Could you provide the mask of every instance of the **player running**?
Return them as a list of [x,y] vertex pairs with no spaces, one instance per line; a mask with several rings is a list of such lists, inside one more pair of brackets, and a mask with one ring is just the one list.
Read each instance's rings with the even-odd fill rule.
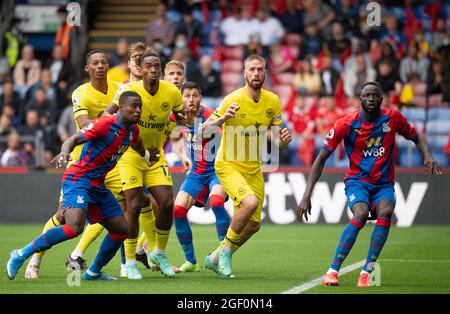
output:
[[[90,81],[79,86],[72,94],[72,101],[77,130],[82,129],[87,126],[95,119],[101,116],[103,111],[112,100],[121,84],[113,81],[107,81],[107,72],[109,68],[106,54],[100,50],[92,50],[86,56],[86,60],[85,71],[89,73]],[[119,168],[117,167],[108,173],[105,180],[105,185],[119,201],[124,198],[120,194],[122,190],[120,176]],[[26,269],[25,278],[30,279],[37,279],[39,276],[39,269],[44,252],[39,252],[32,257]],[[79,243],[87,243],[82,251],[99,235],[103,228],[100,224],[88,225],[85,232],[86,236],[83,236]],[[43,233],[50,229],[58,226],[64,223],[64,218],[62,214],[62,198],[60,198],[59,207],[56,214],[52,218],[48,220],[43,229]],[[69,268],[78,269],[86,269],[86,263],[81,254],[74,256],[69,256],[68,260],[66,264]],[[81,145],[76,147],[72,153],[72,160],[78,159],[82,149]]]
[[382,99],[382,89],[380,84],[376,82],[368,82],[362,88],[360,98],[362,109],[348,115],[337,121],[324,140],[324,144],[312,167],[304,194],[297,208],[297,218],[301,223],[303,216],[308,222],[308,214],[311,214],[311,193],[322,172],[325,162],[341,141],[344,140],[345,149],[349,159],[350,166],[345,179],[345,191],[349,207],[353,213],[353,217],[345,228],[342,234],[330,267],[324,277],[322,284],[328,286],[339,286],[338,273],[342,264],[352,248],[359,232],[364,226],[369,217],[377,221],[370,240],[369,251],[357,284],[358,287],[369,287],[369,277],[387,239],[396,202],[394,188],[394,165],[393,158],[396,133],[414,142],[419,151],[423,154],[426,172],[432,175],[441,175],[441,170],[431,153],[425,140],[407,121],[398,111],[381,107]]
[[128,229],[119,203],[110,190],[105,187],[105,178],[108,172],[114,168],[120,158],[130,145],[140,154],[141,158],[148,158],[149,154],[143,147],[142,141],[139,137],[139,129],[136,125],[140,119],[142,107],[141,97],[136,92],[126,92],[121,95],[118,113],[112,116],[100,118],[79,131],[63,143],[60,153],[51,162],[57,162],[57,167],[71,160],[70,154],[75,148],[85,143],[79,156],[65,171],[62,180],[62,190],[63,194],[62,207],[62,213],[65,223],[60,226],[52,228],[36,238],[23,248],[12,251],[6,265],[6,271],[9,279],[14,279],[18,271],[28,257],[37,252],[45,251],[57,244],[76,237],[83,231],[86,217],[90,223],[101,223],[109,232],[105,237],[95,258],[86,272],[82,276],[82,280],[115,280],[116,278],[107,275],[101,270],[113,257],[123,241],[127,237]]
[[260,55],[251,55],[244,60],[244,74],[246,85],[226,96],[220,106],[201,127],[206,133],[211,128],[217,128],[223,125],[223,134],[220,146],[216,156],[215,167],[216,173],[225,191],[233,201],[235,210],[225,238],[216,250],[205,258],[205,266],[218,274],[222,278],[233,278],[231,262],[233,253],[239,248],[254,234],[260,229],[261,213],[264,196],[264,180],[261,167],[260,143],[265,141],[266,130],[271,127],[273,136],[281,135],[277,144],[282,146],[287,145],[291,140],[291,134],[287,128],[282,128],[281,107],[278,96],[262,88],[265,79],[266,69],[266,62]]
[[[193,113],[192,120],[188,122],[189,128],[177,129],[175,133],[180,133],[179,141],[177,143],[181,144],[185,143],[186,149],[189,153],[191,163],[186,161],[186,157],[183,158],[185,170],[189,172],[180,188],[175,200],[174,211],[174,219],[177,237],[184,252],[186,260],[179,268],[180,272],[198,272],[200,268],[195,256],[191,229],[188,220],[187,215],[190,208],[196,204],[200,206],[204,207],[207,202],[209,196],[211,208],[216,218],[216,228],[219,240],[223,240],[229,226],[229,218],[224,206],[224,202],[227,195],[216,176],[214,167],[215,155],[209,149],[211,139],[217,141],[217,139],[212,138],[198,139],[198,129],[199,125],[207,120],[212,115],[212,110],[201,105],[201,91],[199,85],[193,82],[187,82],[182,85],[181,90],[183,100],[183,104],[186,109]],[[185,155],[185,150],[181,146],[180,152]],[[178,137],[174,133],[172,137]],[[177,149],[176,144],[173,149]]]

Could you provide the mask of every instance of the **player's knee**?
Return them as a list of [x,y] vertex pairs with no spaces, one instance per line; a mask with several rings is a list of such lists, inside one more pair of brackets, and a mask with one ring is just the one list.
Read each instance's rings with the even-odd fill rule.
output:
[[83,232],[84,228],[84,223],[70,223],[72,224],[67,224],[69,225],[71,230],[76,234],[76,236],[80,235]]
[[175,205],[174,208],[173,213],[175,218],[187,218],[188,210],[184,207],[179,205]]
[[369,214],[369,210],[364,209],[360,208],[353,211],[353,218],[355,218],[359,220],[364,223],[367,221]]
[[258,198],[254,195],[248,195],[250,196],[246,196],[241,202],[241,206],[252,211],[256,210],[258,208],[259,202]]
[[211,207],[223,207],[224,205],[224,198],[222,196],[218,195],[211,195],[210,198],[210,203]]
[[391,219],[394,210],[393,206],[389,205],[387,205],[385,206],[381,207],[377,210],[378,214],[377,212],[378,217]]
[[261,224],[258,222],[250,221],[248,225],[247,226],[252,234],[253,234],[257,233],[260,229],[261,228]]

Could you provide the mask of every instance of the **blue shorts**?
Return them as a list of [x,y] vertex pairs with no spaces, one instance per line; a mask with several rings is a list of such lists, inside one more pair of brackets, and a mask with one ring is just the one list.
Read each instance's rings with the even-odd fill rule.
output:
[[367,203],[371,211],[374,211],[376,207],[381,200],[387,200],[391,202],[395,209],[396,201],[394,187],[393,183],[389,183],[380,185],[367,182],[359,180],[347,180],[345,187],[345,192],[347,197],[348,207],[351,209],[354,204],[358,202],[363,202]]
[[189,173],[186,177],[181,187],[180,186],[180,191],[186,192],[188,194],[196,200],[196,205],[194,206],[204,207],[207,202],[210,192],[215,185],[220,185],[220,182],[217,177],[215,172],[208,172],[210,173],[200,174]]
[[95,187],[78,184],[62,183],[62,194],[63,198],[62,203],[63,212],[71,208],[81,208],[86,211],[87,219],[90,224],[105,221],[119,216],[123,216],[123,212],[119,203],[110,190],[103,188],[95,188]]

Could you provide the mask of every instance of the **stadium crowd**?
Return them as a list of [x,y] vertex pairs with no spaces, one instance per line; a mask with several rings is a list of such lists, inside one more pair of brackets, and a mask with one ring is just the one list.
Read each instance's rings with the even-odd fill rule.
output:
[[[197,82],[202,90],[204,105],[215,110],[224,96],[243,85],[242,60],[251,53],[261,54],[268,62],[268,73],[264,88],[274,91],[280,98],[288,126],[296,136],[287,149],[279,157],[282,164],[297,166],[310,166],[321,146],[322,139],[337,119],[359,107],[358,93],[366,82],[375,80],[383,86],[383,106],[399,109],[426,136],[436,159],[443,166],[449,166],[450,146],[449,135],[450,123],[450,6],[440,1],[380,1],[380,26],[369,26],[370,14],[365,0],[295,0],[273,1],[258,0],[216,1],[167,1],[157,5],[154,18],[150,19],[141,37],[144,41],[158,50],[164,65],[173,58],[185,64],[187,80]],[[21,141],[22,136],[38,136],[44,143],[44,167],[53,158],[62,142],[76,131],[70,99],[71,92],[83,81],[75,76],[74,65],[70,61],[70,52],[61,36],[56,36],[55,45],[46,60],[36,60],[32,45],[27,45],[25,36],[20,31],[20,20],[13,18],[9,30],[4,34],[0,64],[0,138],[7,139],[0,142],[0,167],[35,165],[36,149],[34,142]],[[107,78],[121,82],[128,80],[127,53],[129,42],[125,37],[117,41],[116,51],[109,56],[110,68]],[[397,144],[397,164],[401,166],[420,166],[422,161],[406,142],[399,140]],[[345,167],[349,164],[341,148],[325,166]],[[20,55],[8,51],[13,36]]]

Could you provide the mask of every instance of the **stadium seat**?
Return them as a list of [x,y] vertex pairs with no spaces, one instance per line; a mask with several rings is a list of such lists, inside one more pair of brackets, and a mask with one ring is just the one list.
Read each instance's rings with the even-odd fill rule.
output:
[[[413,142],[406,139],[402,136],[398,135],[396,137],[396,142],[398,150],[398,154],[399,164],[402,167],[417,167],[422,165],[422,156],[420,152],[415,148],[415,144]],[[417,127],[417,128],[420,133],[423,126],[423,124],[421,128]]]
[[230,59],[243,60],[244,52],[244,51],[243,47],[239,46],[234,47],[228,46],[230,47],[223,47],[222,50],[222,54],[225,60],[226,59]]
[[222,95],[225,96],[238,89],[243,86],[239,85],[241,84],[224,84],[222,88]]
[[438,120],[434,120],[428,121],[426,125],[426,129],[427,135],[444,135],[448,136],[450,127],[450,120],[446,120],[440,119]]
[[430,108],[428,111],[428,119],[429,121],[436,120],[443,120],[450,121],[450,108]]
[[401,112],[405,117],[408,121],[413,122],[420,122],[424,123],[426,119],[426,113],[425,109],[421,108],[418,108],[413,107],[409,108],[406,108],[401,111]]
[[443,98],[443,94],[433,94],[428,97],[428,103],[429,107],[441,107],[444,105]]
[[241,60],[231,59],[230,59],[222,62],[222,66],[221,68],[223,72],[226,72],[241,73],[243,68],[243,64]]
[[293,73],[285,72],[284,73],[276,74],[277,83],[281,85],[289,85],[289,87],[292,83],[292,82],[294,75]]
[[274,85],[272,89],[273,92],[278,95],[279,98],[282,106],[284,109],[286,105],[292,94],[292,86],[290,85]]
[[418,107],[422,108],[426,108],[427,106],[427,97],[425,96],[415,96],[413,99],[413,104]]
[[221,74],[221,80],[224,85],[238,85],[241,83],[242,73],[230,72],[223,71]]

